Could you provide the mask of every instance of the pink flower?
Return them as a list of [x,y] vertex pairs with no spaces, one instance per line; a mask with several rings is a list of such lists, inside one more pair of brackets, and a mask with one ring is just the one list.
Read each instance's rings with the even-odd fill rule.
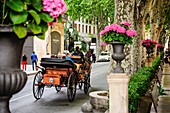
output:
[[120,26],[120,27],[117,28],[117,33],[119,33],[124,34],[126,31],[126,29]]
[[158,43],[153,40],[146,38],[148,39],[142,40],[142,45],[145,47],[150,47],[148,46],[154,47],[156,47],[154,46]]
[[43,0],[43,6],[44,4],[43,11],[49,12],[50,14],[50,16],[54,17],[52,18],[57,18],[62,14],[64,14],[67,10],[66,3],[62,0]]
[[[117,40],[123,42],[125,44],[132,44],[132,40],[131,40],[133,36],[136,36],[137,34],[135,30],[129,30],[130,23],[128,22],[121,22],[121,24],[123,24],[122,26],[118,24],[112,24],[105,27],[104,30],[103,29],[100,33],[100,37],[102,37],[102,41],[107,42],[111,42]],[[123,34],[124,35],[119,35],[119,34]],[[121,37],[121,38],[118,37],[122,36]]]
[[145,43],[146,41],[147,40],[142,40],[142,43]]
[[100,32],[100,37],[102,37],[102,35],[106,33],[104,30]]
[[110,28],[112,31],[116,31],[119,26],[120,25],[115,24],[111,24],[110,27]]
[[146,46],[150,46],[150,43],[147,43]]
[[132,30],[133,32],[133,36],[137,36],[137,34],[136,30]]
[[132,37],[137,35],[135,30],[127,30],[126,33],[126,35]]
[[107,26],[103,29],[107,32],[110,30],[110,26]]
[[157,46],[158,47],[163,47],[163,45],[158,43]]
[[100,45],[109,45],[105,42],[102,42],[101,40]]
[[120,22],[120,26],[122,24],[128,26],[128,28],[131,24],[128,22],[122,21],[124,22]]
[[49,22],[48,24],[49,26],[53,26],[54,24],[54,22]]

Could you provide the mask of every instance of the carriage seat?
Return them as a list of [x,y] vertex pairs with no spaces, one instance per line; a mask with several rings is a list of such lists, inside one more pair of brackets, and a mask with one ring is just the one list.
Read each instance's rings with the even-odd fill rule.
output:
[[82,60],[81,56],[70,56],[70,57],[74,62],[75,63],[79,64],[83,64],[83,58]]
[[40,65],[46,68],[46,67],[50,67],[55,68],[53,67],[60,68],[72,68],[76,69],[77,67],[74,63],[68,60],[64,59],[50,58],[41,58],[41,62]]

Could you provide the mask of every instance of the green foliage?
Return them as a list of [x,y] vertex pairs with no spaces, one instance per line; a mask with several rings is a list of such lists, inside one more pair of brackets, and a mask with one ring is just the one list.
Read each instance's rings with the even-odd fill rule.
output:
[[164,55],[164,52],[161,52],[160,55],[160,59],[163,59]]
[[95,38],[96,37],[92,34],[89,34],[90,39],[91,38]]
[[[92,24],[96,24],[100,26],[99,27],[101,30],[102,28],[110,23],[113,23],[114,17],[113,19],[114,15],[114,0],[65,0],[65,1],[67,4],[68,9],[67,13],[71,18],[72,20],[76,20],[80,18],[80,17],[84,19],[87,19],[88,21],[92,21]],[[111,20],[109,21],[108,22],[108,17]]]
[[150,85],[151,80],[155,77],[155,74],[158,67],[160,63],[160,59],[158,56],[154,62],[153,61],[152,67],[143,67],[136,72],[135,74],[130,77],[130,80],[128,86],[128,91],[129,95],[128,93],[129,101],[129,113],[136,113],[138,109],[137,110],[138,106],[138,103],[140,99],[141,96],[144,96],[147,90]]
[[125,34],[119,34],[115,32],[110,31],[108,32],[102,36],[102,41],[104,42],[108,42],[119,41],[123,43],[123,44],[127,44],[128,45],[133,43],[133,40],[132,42],[133,38],[129,36],[128,36]]
[[[47,23],[49,22],[53,22],[55,20],[48,14],[50,13],[43,12],[42,9],[43,7],[42,0],[1,0],[0,3],[0,24],[12,26],[14,31],[19,38],[24,38],[27,34],[28,29],[29,29],[36,35],[41,39],[44,39],[45,33],[47,31],[48,27]],[[58,20],[61,21],[61,14]]]
[[166,14],[167,14],[165,22],[165,27],[164,25],[165,29],[170,31],[170,7],[169,9]]
[[81,42],[81,47],[82,45],[81,50],[85,52],[87,51],[86,47],[86,43],[85,42]]

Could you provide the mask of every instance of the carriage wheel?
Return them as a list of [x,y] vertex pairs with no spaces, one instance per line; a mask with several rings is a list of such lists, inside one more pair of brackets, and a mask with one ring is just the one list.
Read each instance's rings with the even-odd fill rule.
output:
[[57,85],[56,84],[55,88],[57,92],[57,93],[61,91],[61,86]]
[[74,100],[76,92],[76,76],[74,72],[72,72],[69,77],[68,80],[67,91],[67,95],[70,102],[72,102]]
[[43,94],[44,90],[44,84],[42,82],[43,79],[43,75],[41,71],[40,71],[35,75],[33,83],[33,94],[34,96],[37,100],[41,98]]
[[90,75],[87,74],[84,79],[84,93],[87,94],[90,86]]

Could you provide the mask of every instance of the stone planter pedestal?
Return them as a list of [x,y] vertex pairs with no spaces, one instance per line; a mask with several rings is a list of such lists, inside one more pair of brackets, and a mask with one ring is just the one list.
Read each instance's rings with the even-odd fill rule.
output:
[[128,113],[128,86],[129,76],[125,73],[111,73],[107,78],[107,79],[109,86],[109,112],[112,113]]
[[147,67],[151,67],[152,65],[153,59],[151,58],[146,58],[145,61],[145,66]]

